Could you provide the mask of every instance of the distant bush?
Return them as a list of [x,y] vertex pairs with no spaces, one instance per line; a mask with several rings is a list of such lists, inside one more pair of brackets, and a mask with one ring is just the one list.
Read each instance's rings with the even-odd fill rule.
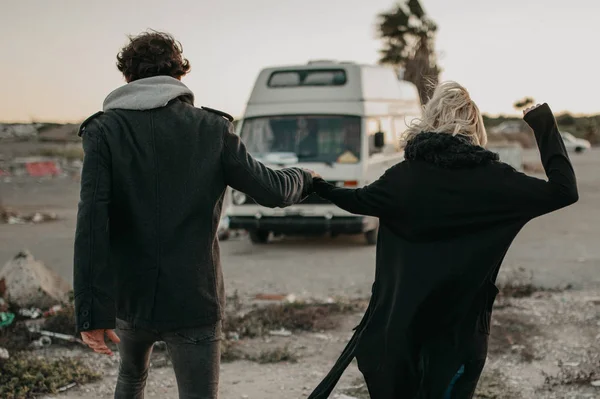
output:
[[557,116],[556,119],[558,124],[564,126],[571,126],[575,125],[576,121],[575,117],[568,113],[567,113]]
[[73,383],[82,384],[94,381],[100,378],[100,374],[92,370],[80,360],[65,358],[54,361],[18,354],[0,363],[0,397],[8,399],[26,399],[45,394],[56,394],[63,388]]
[[80,146],[62,146],[60,147],[48,147],[40,149],[38,153],[40,155],[50,157],[63,158],[69,160],[83,160],[83,148]]

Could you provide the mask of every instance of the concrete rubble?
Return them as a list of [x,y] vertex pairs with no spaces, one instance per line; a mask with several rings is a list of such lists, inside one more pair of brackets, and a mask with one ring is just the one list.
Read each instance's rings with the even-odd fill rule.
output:
[[67,303],[71,286],[54,272],[45,266],[42,262],[35,260],[32,254],[25,250],[17,254],[12,260],[8,261],[0,271],[0,279],[4,279],[7,287],[6,297],[7,301],[21,308],[38,308],[45,309],[53,307],[58,303]]
[[15,224],[30,224],[28,223],[36,224],[49,222],[55,221],[59,218],[55,213],[47,212],[36,212],[24,214],[12,209],[4,208],[0,207],[0,223]]
[[0,347],[0,360],[5,360],[10,358],[10,355],[7,349]]

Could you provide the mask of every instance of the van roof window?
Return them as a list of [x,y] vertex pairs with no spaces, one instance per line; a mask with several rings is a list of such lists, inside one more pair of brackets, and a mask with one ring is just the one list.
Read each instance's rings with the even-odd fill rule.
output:
[[276,71],[272,73],[267,83],[268,87],[276,88],[287,87],[322,86],[341,86],[347,83],[346,72],[342,69],[311,69],[309,70],[288,70]]

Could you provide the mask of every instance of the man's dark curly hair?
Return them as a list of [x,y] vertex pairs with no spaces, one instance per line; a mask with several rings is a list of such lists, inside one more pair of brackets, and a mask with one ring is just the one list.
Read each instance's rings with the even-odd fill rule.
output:
[[130,41],[128,45],[123,48],[117,56],[117,67],[123,74],[128,82],[150,77],[164,75],[179,78],[187,74],[190,69],[190,64],[188,60],[184,58],[182,54],[183,50],[182,45],[169,34],[163,32],[149,31],[134,37],[129,37]]

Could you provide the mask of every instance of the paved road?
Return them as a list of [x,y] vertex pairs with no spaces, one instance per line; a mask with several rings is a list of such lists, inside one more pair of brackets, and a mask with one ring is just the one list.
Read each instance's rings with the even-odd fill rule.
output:
[[[365,246],[360,237],[339,237],[335,239],[326,238],[310,239],[287,239],[264,246],[254,246],[245,239],[222,243],[222,259],[228,293],[238,290],[241,295],[253,295],[260,292],[277,292],[326,296],[337,295],[364,296],[368,295],[374,274],[374,248]],[[504,270],[517,267],[523,267],[533,272],[535,281],[541,285],[552,286],[570,283],[577,287],[600,287],[600,181],[596,176],[600,168],[600,151],[596,150],[586,154],[573,156],[580,187],[580,202],[574,206],[531,222],[519,235],[505,261]],[[25,209],[48,209],[58,212],[65,220],[50,224],[31,226],[0,225],[0,262],[6,261],[22,248],[26,248],[67,279],[71,281],[72,245],[78,190],[77,182],[63,179],[39,183],[28,181],[0,183],[0,195],[5,204]],[[536,153],[529,152],[527,158],[536,158]]]

